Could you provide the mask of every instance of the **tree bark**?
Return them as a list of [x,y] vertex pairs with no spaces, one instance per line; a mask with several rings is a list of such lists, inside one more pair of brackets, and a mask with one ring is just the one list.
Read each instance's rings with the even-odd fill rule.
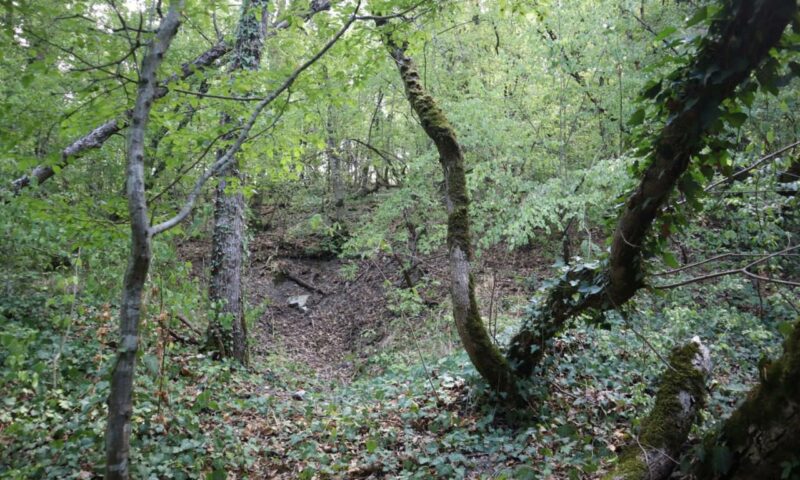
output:
[[[210,322],[208,331],[209,345],[223,357],[231,357],[246,365],[249,361],[247,327],[244,312],[244,302],[242,286],[243,265],[244,261],[245,203],[241,188],[244,178],[239,169],[238,160],[234,159],[226,170],[221,173],[222,178],[217,186],[214,207],[215,224],[213,234],[209,298],[213,305],[214,315]],[[239,70],[255,71],[259,68],[266,31],[265,27],[267,0],[248,0],[243,3],[241,16],[237,28],[235,44],[230,67],[232,76]],[[221,122],[230,124],[230,118],[225,114]],[[229,184],[228,179],[237,179],[233,187]]]
[[337,148],[335,137],[335,132],[333,120],[333,108],[329,105],[328,112],[328,116],[326,124],[326,154],[329,161],[330,181],[333,200],[334,212],[333,220],[336,222],[342,222],[345,203],[345,196],[342,175],[342,162],[340,153]]
[[706,444],[704,460],[700,462],[695,478],[735,480],[794,478],[781,476],[785,467],[796,475],[800,470],[800,466],[791,467],[793,462],[797,462],[800,449],[800,320],[795,324],[792,334],[785,343],[783,355],[773,363],[764,362],[760,364],[760,384],[750,391],[745,401],[724,424],[718,437],[710,439]]
[[[721,102],[732,96],[734,92],[768,56],[770,49],[776,45],[797,10],[796,0],[765,0],[759,1],[725,2],[725,7],[693,62],[682,71],[674,84],[679,86],[679,91],[670,101],[670,117],[654,142],[651,162],[645,171],[638,187],[628,199],[613,236],[610,256],[606,268],[591,272],[580,272],[582,276],[594,276],[583,291],[577,291],[567,274],[548,294],[548,298],[512,340],[509,353],[516,371],[519,376],[529,376],[543,355],[540,347],[561,330],[569,319],[589,309],[606,310],[619,307],[633,296],[644,284],[644,272],[642,266],[642,247],[654,221],[663,208],[678,182],[687,169],[691,160],[704,146],[703,138],[719,115]],[[713,75],[699,75],[695,72],[720,72]]]
[[399,71],[409,102],[419,118],[423,129],[436,146],[445,181],[448,218],[447,241],[450,263],[451,291],[455,323],[462,343],[476,369],[492,388],[503,393],[511,400],[516,401],[520,399],[516,380],[507,361],[492,341],[482,321],[477,303],[471,267],[472,255],[469,215],[469,203],[463,155],[454,130],[441,109],[423,87],[414,60],[387,35],[383,38]]
[[663,374],[652,411],[644,420],[636,441],[623,451],[613,471],[604,478],[608,480],[664,480],[668,478],[676,465],[675,459],[679,457],[682,448],[700,411],[704,407],[707,394],[706,383],[711,370],[711,361],[708,350],[696,336],[689,344],[674,350],[670,357],[668,369]]
[[138,334],[143,290],[151,261],[151,234],[147,212],[144,177],[145,132],[153,102],[157,95],[157,71],[179,27],[183,0],[175,0],[170,3],[169,11],[163,19],[142,63],[136,103],[132,111],[127,157],[126,187],[131,226],[131,250],[123,285],[123,293],[120,311],[120,341],[117,360],[113,371],[108,406],[109,411],[106,432],[106,480],[126,480],[130,478],[129,459],[131,426],[133,381],[138,347]]

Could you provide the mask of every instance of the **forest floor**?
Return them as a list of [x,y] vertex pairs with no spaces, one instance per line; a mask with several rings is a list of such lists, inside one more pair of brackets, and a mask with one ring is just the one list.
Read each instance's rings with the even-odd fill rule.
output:
[[[257,316],[251,336],[253,354],[261,358],[277,353],[305,366],[319,379],[343,384],[352,380],[359,372],[359,364],[371,353],[385,348],[395,341],[395,333],[390,324],[401,316],[391,308],[387,291],[407,288],[398,257],[388,254],[380,254],[370,259],[345,259],[319,252],[310,238],[288,243],[285,226],[303,220],[292,217],[271,228],[256,231],[250,243],[250,257],[245,276],[245,289],[248,303]],[[541,251],[521,250],[510,251],[501,245],[481,253],[475,266],[477,289],[486,320],[493,321],[502,306],[525,300],[527,288],[522,283],[533,275],[543,279],[553,263]],[[416,267],[425,281],[423,296],[426,308],[432,311],[448,301],[448,271],[446,251],[416,257]],[[180,244],[180,256],[194,265],[194,274],[204,288],[208,285],[204,272],[209,261],[210,241],[194,239]],[[304,301],[302,306],[293,303],[299,300]]]
[[[397,257],[381,252],[370,258],[339,258],[320,250],[319,237],[289,235],[288,227],[308,220],[299,215],[272,222],[267,228],[252,229],[246,287],[254,361],[249,373],[230,386],[217,386],[212,376],[203,376],[203,382],[236,399],[229,409],[218,405],[207,414],[203,429],[210,436],[233,428],[251,460],[238,472],[226,471],[227,478],[325,479],[330,478],[492,478],[595,479],[605,472],[621,447],[630,441],[631,425],[650,408],[655,383],[664,367],[655,351],[668,352],[676,340],[698,335],[714,340],[710,347],[718,362],[710,403],[702,428],[710,428],[734,408],[736,401],[755,379],[751,369],[739,367],[759,361],[755,352],[775,351],[774,326],[765,326],[729,284],[703,296],[685,296],[676,301],[642,297],[633,313],[636,330],[620,318],[609,317],[610,330],[578,324],[558,339],[544,374],[550,381],[527,415],[507,414],[488,398],[459,344],[450,313],[446,255],[443,250],[416,258],[423,279],[419,291],[422,301],[411,305],[401,294],[407,284]],[[554,275],[552,255],[539,250],[509,250],[499,245],[480,254],[474,266],[478,299],[487,328],[503,343],[509,331],[523,318],[535,284]],[[182,242],[179,255],[192,263],[195,276],[205,290],[208,241],[194,240]],[[719,305],[700,308],[705,298],[725,298]],[[203,390],[197,389],[194,409],[202,414],[208,407],[196,407]]]

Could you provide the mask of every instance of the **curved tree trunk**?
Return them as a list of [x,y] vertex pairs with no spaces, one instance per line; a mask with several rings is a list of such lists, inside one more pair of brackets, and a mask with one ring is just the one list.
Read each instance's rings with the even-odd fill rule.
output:
[[705,460],[699,466],[696,478],[736,480],[795,478],[782,476],[785,469],[796,475],[800,474],[800,370],[800,321],[798,321],[789,339],[785,342],[783,354],[776,362],[760,365],[761,383],[750,391],[745,401],[724,424],[719,437],[710,441],[706,446]]
[[707,392],[706,383],[711,370],[711,362],[708,350],[696,336],[689,344],[674,350],[669,359],[669,367],[663,374],[652,411],[644,421],[635,442],[627,447],[622,453],[614,470],[604,478],[607,480],[663,480],[668,478],[676,465],[675,460],[679,455],[700,410],[704,407]]
[[[221,179],[217,187],[214,208],[215,221],[213,234],[209,298],[214,306],[214,316],[210,322],[208,331],[209,345],[223,357],[232,357],[244,364],[249,363],[247,330],[244,308],[242,281],[244,255],[245,203],[240,184],[244,179],[239,170],[238,161],[233,161],[225,171],[221,172]],[[265,32],[267,0],[246,0],[242,7],[242,14],[237,28],[235,44],[230,68],[232,73],[238,70],[254,71],[259,69]],[[230,118],[224,114],[222,123],[230,123]],[[226,179],[237,179],[232,188]]]
[[445,180],[446,194],[446,204],[448,215],[447,242],[450,262],[451,292],[455,321],[460,338],[473,364],[485,380],[497,391],[505,393],[513,401],[519,400],[516,381],[508,362],[493,343],[482,321],[476,299],[471,268],[472,253],[469,216],[469,204],[463,155],[454,130],[441,109],[423,87],[413,59],[406,55],[405,50],[387,36],[385,41],[392,57],[399,70],[409,102],[418,116],[425,132],[436,145]]
[[[704,146],[703,138],[720,114],[720,107],[766,58],[797,11],[796,0],[729,1],[695,59],[674,82],[680,86],[680,91],[670,102],[671,116],[653,144],[652,161],[645,171],[638,187],[628,199],[613,236],[610,256],[605,269],[592,272],[571,272],[549,291],[547,300],[512,340],[509,353],[517,375],[529,376],[542,357],[542,346],[563,328],[568,319],[589,309],[606,310],[616,308],[630,299],[645,284],[642,266],[642,247],[654,221],[663,208],[678,182],[687,169],[691,160]],[[571,282],[570,274],[591,280],[581,292]],[[695,72],[724,72],[726,76],[704,75],[698,76]]]
[[162,21],[142,63],[136,103],[132,111],[127,155],[126,188],[131,226],[131,247],[129,260],[123,283],[123,293],[120,310],[120,341],[117,358],[112,375],[108,407],[108,417],[106,431],[106,480],[126,480],[130,478],[129,461],[131,418],[133,410],[133,384],[139,336],[139,325],[143,291],[151,260],[151,234],[148,217],[144,178],[145,133],[152,105],[156,97],[157,71],[178,29],[183,1],[175,0],[170,3],[169,11]]

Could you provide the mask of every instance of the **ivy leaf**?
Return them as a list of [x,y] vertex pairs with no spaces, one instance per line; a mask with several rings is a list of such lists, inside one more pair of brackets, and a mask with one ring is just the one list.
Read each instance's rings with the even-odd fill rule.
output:
[[644,120],[645,116],[645,112],[644,108],[639,108],[633,113],[628,121],[628,126],[635,126],[641,124]]
[[745,122],[748,118],[747,114],[743,112],[733,112],[726,115],[725,118],[728,124],[737,129],[741,127]]
[[664,251],[662,254],[662,259],[665,263],[665,264],[671,268],[675,268],[679,267],[679,263],[673,253],[668,251]]
[[693,26],[703,21],[707,18],[708,14],[708,7],[704,6],[699,9],[689,20],[687,20],[686,26],[689,27]]
[[677,30],[677,28],[670,26],[660,31],[655,38],[655,42],[660,42],[668,37]]

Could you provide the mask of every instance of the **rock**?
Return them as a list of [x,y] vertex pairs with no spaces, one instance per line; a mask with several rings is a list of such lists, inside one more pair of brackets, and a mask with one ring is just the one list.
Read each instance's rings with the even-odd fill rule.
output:
[[296,296],[288,298],[288,304],[290,307],[294,307],[304,312],[308,310],[306,305],[308,300],[310,296],[308,295],[300,295]]
[[292,398],[295,400],[299,400],[300,401],[304,400],[305,394],[306,396],[306,391],[301,389],[297,391],[292,394]]

